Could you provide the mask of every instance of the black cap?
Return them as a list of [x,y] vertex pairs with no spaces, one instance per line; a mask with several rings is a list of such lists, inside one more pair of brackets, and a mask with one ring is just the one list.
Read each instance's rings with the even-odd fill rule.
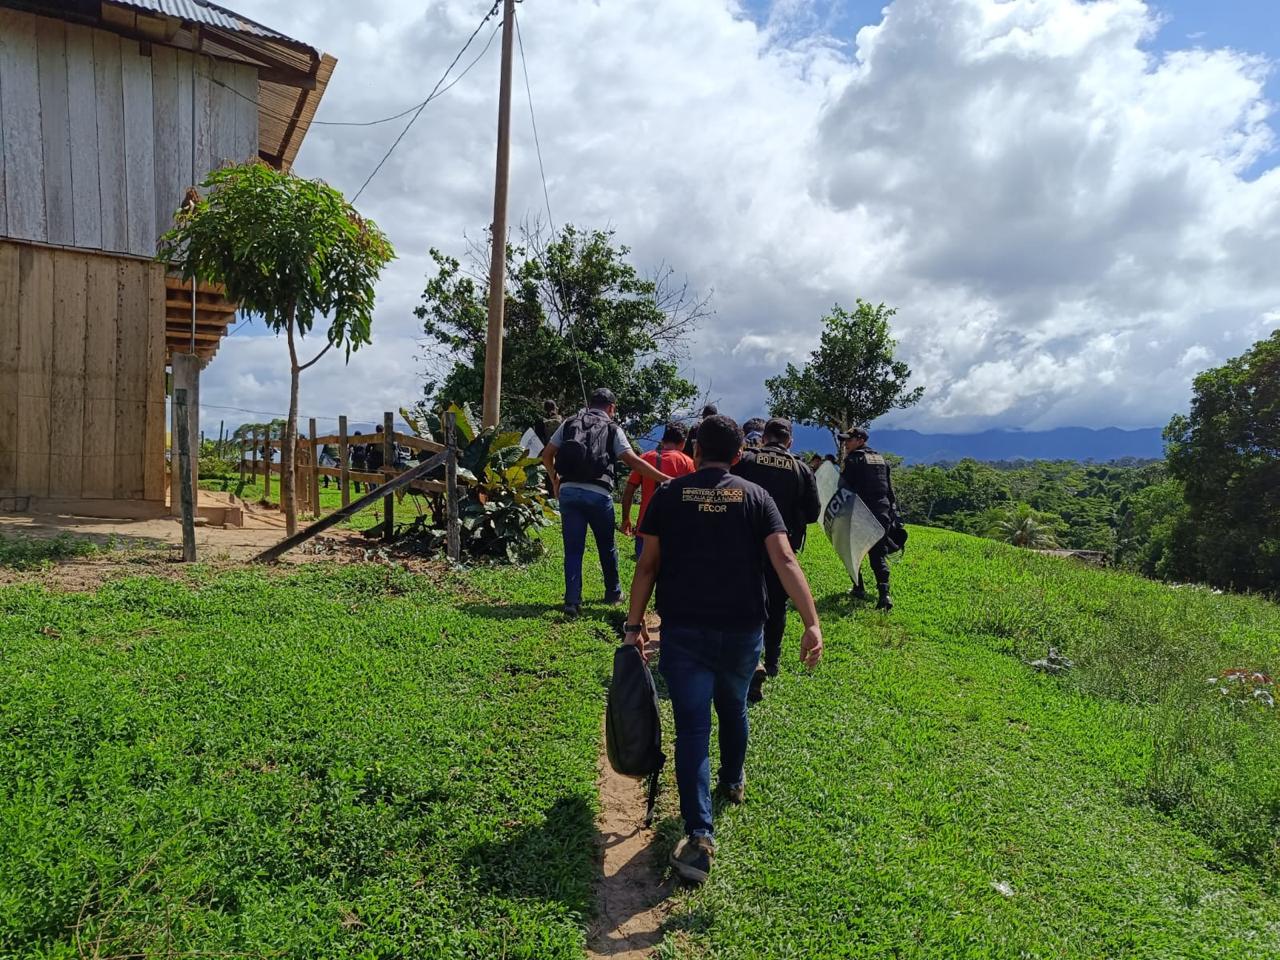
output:
[[763,432],[764,436],[777,439],[784,442],[792,439],[792,424],[790,420],[784,418],[776,417],[769,420],[765,425]]
[[590,406],[593,408],[602,408],[616,404],[616,398],[614,393],[608,388],[601,387],[593,391],[590,398]]
[[838,434],[838,440],[842,442],[855,438],[863,440],[867,440],[869,436],[868,431],[862,428],[856,427],[846,432]]

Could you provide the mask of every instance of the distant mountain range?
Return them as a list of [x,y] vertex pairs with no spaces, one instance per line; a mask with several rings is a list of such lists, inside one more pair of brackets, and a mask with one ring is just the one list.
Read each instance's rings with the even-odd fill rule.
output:
[[[970,434],[929,434],[912,430],[876,429],[871,432],[870,446],[877,450],[902,456],[908,463],[934,463],[969,458],[986,461],[1047,459],[1101,462],[1125,458],[1160,459],[1164,454],[1160,427],[1137,429],[1064,427],[1045,431],[992,430]],[[794,450],[816,450],[825,454],[832,451],[832,438],[827,431],[800,426],[796,431]]]

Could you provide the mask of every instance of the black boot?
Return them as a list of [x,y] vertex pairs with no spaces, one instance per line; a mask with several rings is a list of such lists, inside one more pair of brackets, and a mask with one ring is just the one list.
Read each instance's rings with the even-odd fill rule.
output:
[[850,590],[850,595],[853,600],[865,600],[867,597],[867,593],[863,585],[860,581],[852,586]]
[[879,597],[875,609],[887,612],[893,609],[893,602],[890,593],[889,583],[885,582],[877,585]]

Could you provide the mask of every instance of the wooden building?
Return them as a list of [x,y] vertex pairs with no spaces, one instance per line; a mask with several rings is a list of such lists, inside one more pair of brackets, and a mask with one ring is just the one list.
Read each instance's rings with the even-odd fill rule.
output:
[[166,370],[177,353],[211,359],[236,310],[212,288],[183,285],[154,260],[157,244],[190,187],[223,163],[257,158],[287,168],[296,155],[335,65],[333,58],[205,0],[0,0],[0,508],[69,506],[106,516],[163,507],[166,496]]

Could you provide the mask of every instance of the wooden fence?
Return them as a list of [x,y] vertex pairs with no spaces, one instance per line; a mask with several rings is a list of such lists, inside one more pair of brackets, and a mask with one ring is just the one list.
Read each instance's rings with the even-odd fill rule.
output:
[[[315,419],[309,420],[309,434],[297,438],[295,457],[295,493],[299,514],[309,514],[320,521],[262,555],[261,559],[271,559],[376,502],[379,494],[384,502],[383,537],[389,540],[394,532],[396,494],[410,491],[438,496],[435,509],[445,509],[449,558],[458,560],[460,552],[460,532],[458,528],[457,459],[456,430],[452,414],[445,417],[445,444],[394,431],[391,412],[386,412],[381,433],[349,435],[346,416],[340,418],[338,434],[317,435]],[[282,449],[282,440],[255,433],[240,441],[239,469],[241,482],[255,482],[262,476],[266,500],[271,498],[273,477],[283,477],[283,463],[263,455]],[[383,465],[375,471],[351,469],[351,448],[358,445],[368,447],[381,444]],[[342,505],[322,521],[320,493],[322,476],[337,479]],[[397,465],[397,451],[402,448],[416,453],[419,462],[412,465]],[[337,466],[321,464],[324,447],[337,447]],[[444,481],[424,478],[442,466],[446,469]],[[352,500],[353,485],[366,485],[363,494]]]

